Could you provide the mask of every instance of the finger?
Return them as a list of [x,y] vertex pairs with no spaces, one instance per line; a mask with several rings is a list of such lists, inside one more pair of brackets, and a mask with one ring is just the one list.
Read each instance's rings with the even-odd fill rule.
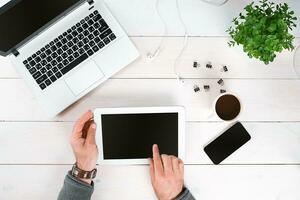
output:
[[86,142],[89,144],[96,144],[96,124],[94,123],[93,122],[89,128],[88,132],[87,133]]
[[93,114],[92,111],[88,110],[90,111],[87,111],[84,115],[83,114],[80,118],[75,124],[73,132],[73,135],[77,137],[81,137],[82,136],[81,134],[83,133],[81,133],[84,126],[86,122],[92,119],[93,118]]
[[148,161],[149,159],[149,168],[151,180],[152,184],[154,182],[155,174],[154,170],[154,166],[153,159],[149,158]]
[[155,174],[160,175],[164,174],[163,173],[163,167],[161,157],[160,155],[158,146],[155,144],[154,144],[152,149],[153,153],[153,157],[154,169]]
[[172,165],[174,172],[174,173],[179,174],[180,172],[179,165],[179,161],[177,157],[173,156],[171,157],[172,161]]
[[171,157],[167,155],[163,155],[161,156],[162,158],[163,163],[164,171],[167,176],[172,174],[173,172]]
[[182,160],[180,158],[179,161],[179,170],[182,175],[184,174],[184,164]]

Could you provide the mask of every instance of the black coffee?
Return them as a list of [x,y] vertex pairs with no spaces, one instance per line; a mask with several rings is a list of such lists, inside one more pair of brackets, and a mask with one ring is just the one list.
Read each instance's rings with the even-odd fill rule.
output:
[[239,101],[235,96],[228,94],[220,97],[217,101],[215,107],[217,115],[222,119],[228,121],[232,120],[238,116],[241,110],[241,106]]

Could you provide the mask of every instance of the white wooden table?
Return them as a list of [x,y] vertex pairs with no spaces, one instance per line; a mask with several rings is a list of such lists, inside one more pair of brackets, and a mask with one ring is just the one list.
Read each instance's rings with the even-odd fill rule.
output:
[[[112,106],[148,106],[183,105],[187,108],[186,139],[186,184],[198,200],[280,200],[300,200],[300,83],[292,68],[292,53],[286,51],[279,55],[275,62],[267,66],[257,61],[248,59],[240,47],[230,49],[227,45],[228,38],[225,31],[233,17],[237,15],[250,0],[230,0],[224,7],[214,7],[197,0],[180,0],[180,7],[190,35],[189,44],[178,65],[178,71],[190,84],[181,87],[174,77],[172,65],[181,48],[183,37],[183,30],[179,23],[174,0],[161,0],[160,8],[168,26],[168,34],[160,56],[152,62],[147,62],[145,56],[149,50],[153,51],[158,45],[163,28],[154,10],[155,0],[106,0],[108,6],[127,32],[142,54],[141,58],[126,68],[61,114],[55,118],[48,118],[40,108],[29,90],[6,58],[0,58],[0,200],[25,200],[56,199],[66,173],[75,161],[68,141],[74,121],[87,109]],[[222,131],[227,125],[209,114],[212,101],[218,93],[219,89],[216,82],[221,76],[225,80],[225,89],[239,95],[244,108],[240,119],[252,136],[252,140],[219,166],[214,166],[203,151],[203,146]],[[124,166],[104,167],[100,166],[93,199],[111,200],[120,199],[155,199],[149,179],[147,166]],[[190,85],[196,83],[200,85],[208,84],[212,87],[210,92],[194,93]],[[286,0],[295,11],[300,20],[300,0]],[[297,37],[295,44],[300,45],[300,25],[298,20],[298,28],[293,32]],[[203,66],[195,70],[191,65],[196,58]],[[229,73],[221,73],[219,69],[222,64],[227,64]],[[208,61],[212,61],[214,68],[208,71],[203,65]]]

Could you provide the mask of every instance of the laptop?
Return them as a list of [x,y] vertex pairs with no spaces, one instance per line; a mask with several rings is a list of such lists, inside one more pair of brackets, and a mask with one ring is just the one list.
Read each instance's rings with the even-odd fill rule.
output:
[[53,0],[49,1],[27,0],[11,0],[0,8],[0,56],[8,56],[18,72],[22,77],[33,92],[36,98],[49,116],[55,116],[77,100],[95,88],[124,67],[139,57],[139,53],[124,31],[109,11],[102,0]]

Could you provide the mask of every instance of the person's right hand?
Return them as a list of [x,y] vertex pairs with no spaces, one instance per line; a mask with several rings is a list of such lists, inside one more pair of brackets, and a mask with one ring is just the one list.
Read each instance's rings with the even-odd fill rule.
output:
[[184,165],[182,161],[174,156],[162,155],[160,156],[159,150],[157,145],[153,145],[153,159],[149,158],[150,166],[150,173],[152,185],[156,194],[157,198],[160,200],[173,200],[182,192],[184,184]]

